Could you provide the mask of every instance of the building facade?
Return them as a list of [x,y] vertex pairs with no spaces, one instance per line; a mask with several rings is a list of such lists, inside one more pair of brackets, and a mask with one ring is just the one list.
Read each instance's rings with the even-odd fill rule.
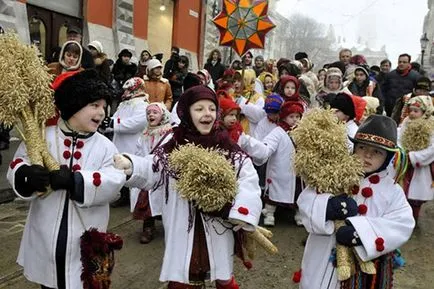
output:
[[110,58],[116,59],[119,51],[126,48],[130,50],[137,58],[143,49],[150,50],[151,54],[164,53],[163,62],[169,58],[172,45],[181,48],[181,54],[188,56],[193,70],[197,68],[202,56],[201,41],[203,14],[203,1],[199,0],[182,1],[178,0],[18,0],[0,0],[0,25],[5,29],[15,29],[24,42],[37,44],[44,56],[48,58],[52,49],[63,44],[66,39],[66,30],[69,25],[77,26],[83,30],[83,43],[86,44],[91,41],[98,40],[103,44],[104,50]]
[[427,34],[426,35],[429,40],[427,46],[423,55],[423,67],[427,74],[430,79],[434,79],[434,0],[427,0],[428,9],[429,9],[425,17],[424,21],[423,30],[421,35]]

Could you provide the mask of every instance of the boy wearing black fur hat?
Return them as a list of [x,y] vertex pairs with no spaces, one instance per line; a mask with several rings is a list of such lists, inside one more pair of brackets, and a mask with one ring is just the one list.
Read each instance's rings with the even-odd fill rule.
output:
[[[358,186],[354,188],[352,197],[336,196],[326,193],[318,194],[314,188],[306,188],[301,194],[297,202],[299,206],[304,225],[310,234],[307,241],[302,263],[302,273],[300,289],[324,289],[355,288],[366,289],[370,288],[383,289],[393,287],[393,252],[407,242],[411,235],[415,224],[411,208],[406,199],[403,190],[391,177],[387,168],[395,154],[397,145],[397,126],[391,118],[380,115],[371,115],[360,127],[352,140],[355,144],[354,153],[361,159],[365,174]],[[364,261],[373,261],[377,274],[371,275],[363,273],[356,263],[355,272],[348,280],[342,281],[337,280],[336,259],[336,247],[337,243],[354,249],[359,258]],[[335,231],[334,220],[345,220],[345,225]]]
[[[49,151],[61,166],[59,170],[49,171],[44,167],[37,165],[31,165],[24,143],[20,144],[6,176],[18,197],[30,201],[30,209],[24,231],[17,262],[24,267],[24,274],[28,280],[39,284],[44,288],[75,289],[83,288],[80,276],[82,269],[80,258],[80,238],[84,231],[92,227],[102,232],[106,231],[109,219],[109,202],[115,199],[119,190],[126,180],[123,172],[114,168],[112,158],[117,151],[115,146],[106,138],[96,131],[105,116],[106,102],[111,96],[111,91],[105,82],[99,79],[95,70],[88,70],[81,72],[67,72],[58,77],[53,84],[55,91],[55,103],[60,112],[61,118],[56,126],[46,127],[46,140]],[[37,192],[45,192],[49,185],[53,191],[44,197],[38,197]]]

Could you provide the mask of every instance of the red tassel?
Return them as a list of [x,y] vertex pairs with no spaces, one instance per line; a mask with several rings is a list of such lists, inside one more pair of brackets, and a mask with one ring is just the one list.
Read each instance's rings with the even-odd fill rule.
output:
[[294,283],[300,283],[302,275],[302,271],[301,269],[298,271],[294,272],[293,277],[292,279]]

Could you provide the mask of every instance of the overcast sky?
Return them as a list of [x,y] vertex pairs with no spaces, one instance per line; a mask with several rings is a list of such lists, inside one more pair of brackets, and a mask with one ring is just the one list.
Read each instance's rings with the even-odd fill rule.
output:
[[394,66],[396,65],[398,55],[405,52],[410,54],[414,60],[419,56],[421,48],[419,39],[421,38],[424,18],[428,10],[427,0],[279,0],[277,6],[278,10],[285,16],[295,13],[300,13],[313,18],[327,26],[331,23],[335,29],[336,36],[346,37],[345,38],[348,47],[357,43],[357,39],[360,37],[368,41],[370,49],[378,50],[384,45],[386,45],[386,51]]

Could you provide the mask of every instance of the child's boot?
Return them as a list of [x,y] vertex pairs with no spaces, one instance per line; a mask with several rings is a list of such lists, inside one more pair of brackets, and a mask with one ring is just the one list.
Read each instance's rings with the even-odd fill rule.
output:
[[272,205],[266,204],[264,209],[263,211],[265,216],[264,221],[264,225],[267,226],[274,226],[275,224],[275,219],[274,215],[276,208],[276,207]]

